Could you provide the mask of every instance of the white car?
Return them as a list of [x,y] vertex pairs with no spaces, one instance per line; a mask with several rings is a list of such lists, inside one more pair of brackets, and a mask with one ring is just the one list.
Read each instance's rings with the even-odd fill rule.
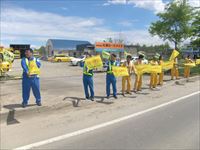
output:
[[[148,64],[148,60],[144,58],[143,57],[142,63],[144,64]],[[137,61],[138,57],[136,56],[134,57],[132,57],[133,64],[134,63]]]
[[84,55],[78,58],[72,58],[71,61],[71,65],[76,66],[80,66],[81,62],[83,62],[85,60],[86,56]]
[[[138,57],[136,56],[132,57],[132,61],[131,59],[132,63],[135,63],[137,61]],[[148,60],[144,58],[142,61],[143,64],[148,64]],[[127,60],[123,59],[119,62],[122,64]]]

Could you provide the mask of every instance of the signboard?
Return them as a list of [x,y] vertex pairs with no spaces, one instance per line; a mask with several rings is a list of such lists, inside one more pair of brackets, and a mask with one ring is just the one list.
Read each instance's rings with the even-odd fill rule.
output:
[[120,43],[116,43],[106,42],[96,42],[95,45],[95,50],[99,52],[103,51],[104,49],[104,51],[115,52],[123,52],[124,50],[124,45]]
[[172,61],[165,61],[167,62],[163,62],[161,66],[162,66],[162,70],[166,70],[164,71],[172,69],[174,65],[174,62]]
[[175,59],[179,54],[179,52],[178,51],[174,49],[169,59],[170,61]]
[[118,77],[123,76],[129,76],[127,67],[123,67],[113,66],[112,69],[114,76]]
[[196,59],[196,65],[200,65],[200,59]]
[[155,65],[145,64],[141,64],[139,65],[135,65],[136,71],[135,73],[137,74],[150,73],[161,73],[162,69],[163,68],[159,65]]
[[195,67],[197,65],[194,63],[185,63],[184,66],[191,67]]
[[103,65],[100,55],[96,55],[98,56],[95,56],[85,59],[85,62],[88,68],[90,69],[99,68],[103,67]]

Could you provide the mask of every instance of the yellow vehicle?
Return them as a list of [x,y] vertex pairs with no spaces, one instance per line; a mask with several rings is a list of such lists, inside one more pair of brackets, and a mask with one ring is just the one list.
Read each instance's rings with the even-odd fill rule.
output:
[[67,55],[62,54],[58,54],[53,57],[55,58],[52,58],[52,61],[55,62],[70,62],[72,58],[72,57],[67,56]]
[[15,50],[14,53],[14,58],[16,59],[20,59],[20,51],[19,50]]
[[2,47],[0,47],[0,76],[1,76],[3,75],[11,69],[13,61],[14,61],[14,54],[8,50],[7,50]]

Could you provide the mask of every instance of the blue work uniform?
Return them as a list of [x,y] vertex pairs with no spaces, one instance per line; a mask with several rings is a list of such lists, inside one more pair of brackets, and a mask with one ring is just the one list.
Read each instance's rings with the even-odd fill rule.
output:
[[[92,98],[94,98],[94,93],[93,78],[93,70],[88,68],[84,62],[83,71],[83,81],[85,96],[87,99]],[[90,90],[90,94],[89,96],[88,88],[88,86]]]
[[26,61],[28,59],[28,63],[29,62],[33,60],[35,60],[38,68],[42,67],[41,66],[41,64],[39,60],[40,59],[34,58],[36,57],[32,57],[30,58],[22,58],[21,63],[21,65],[23,69],[23,73],[22,77],[23,75],[22,82],[22,96],[23,100],[22,104],[27,105],[28,103],[28,102],[30,95],[30,91],[32,87],[33,94],[36,100],[36,102],[37,104],[41,102],[40,85],[39,75],[34,75],[28,76],[29,72],[29,68]]
[[113,96],[116,96],[117,94],[116,82],[116,78],[113,73],[112,70],[112,66],[116,66],[117,65],[115,61],[113,61],[109,60],[107,65],[108,65],[107,69],[106,80],[106,93],[108,98],[110,95],[110,84],[112,84],[113,94]]

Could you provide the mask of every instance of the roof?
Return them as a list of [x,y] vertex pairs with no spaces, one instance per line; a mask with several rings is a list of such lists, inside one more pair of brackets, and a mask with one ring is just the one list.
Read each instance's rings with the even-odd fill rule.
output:
[[49,39],[48,42],[50,41],[52,43],[53,49],[58,50],[74,50],[76,49],[78,45],[90,45],[91,43],[87,41],[71,40],[55,39]]

